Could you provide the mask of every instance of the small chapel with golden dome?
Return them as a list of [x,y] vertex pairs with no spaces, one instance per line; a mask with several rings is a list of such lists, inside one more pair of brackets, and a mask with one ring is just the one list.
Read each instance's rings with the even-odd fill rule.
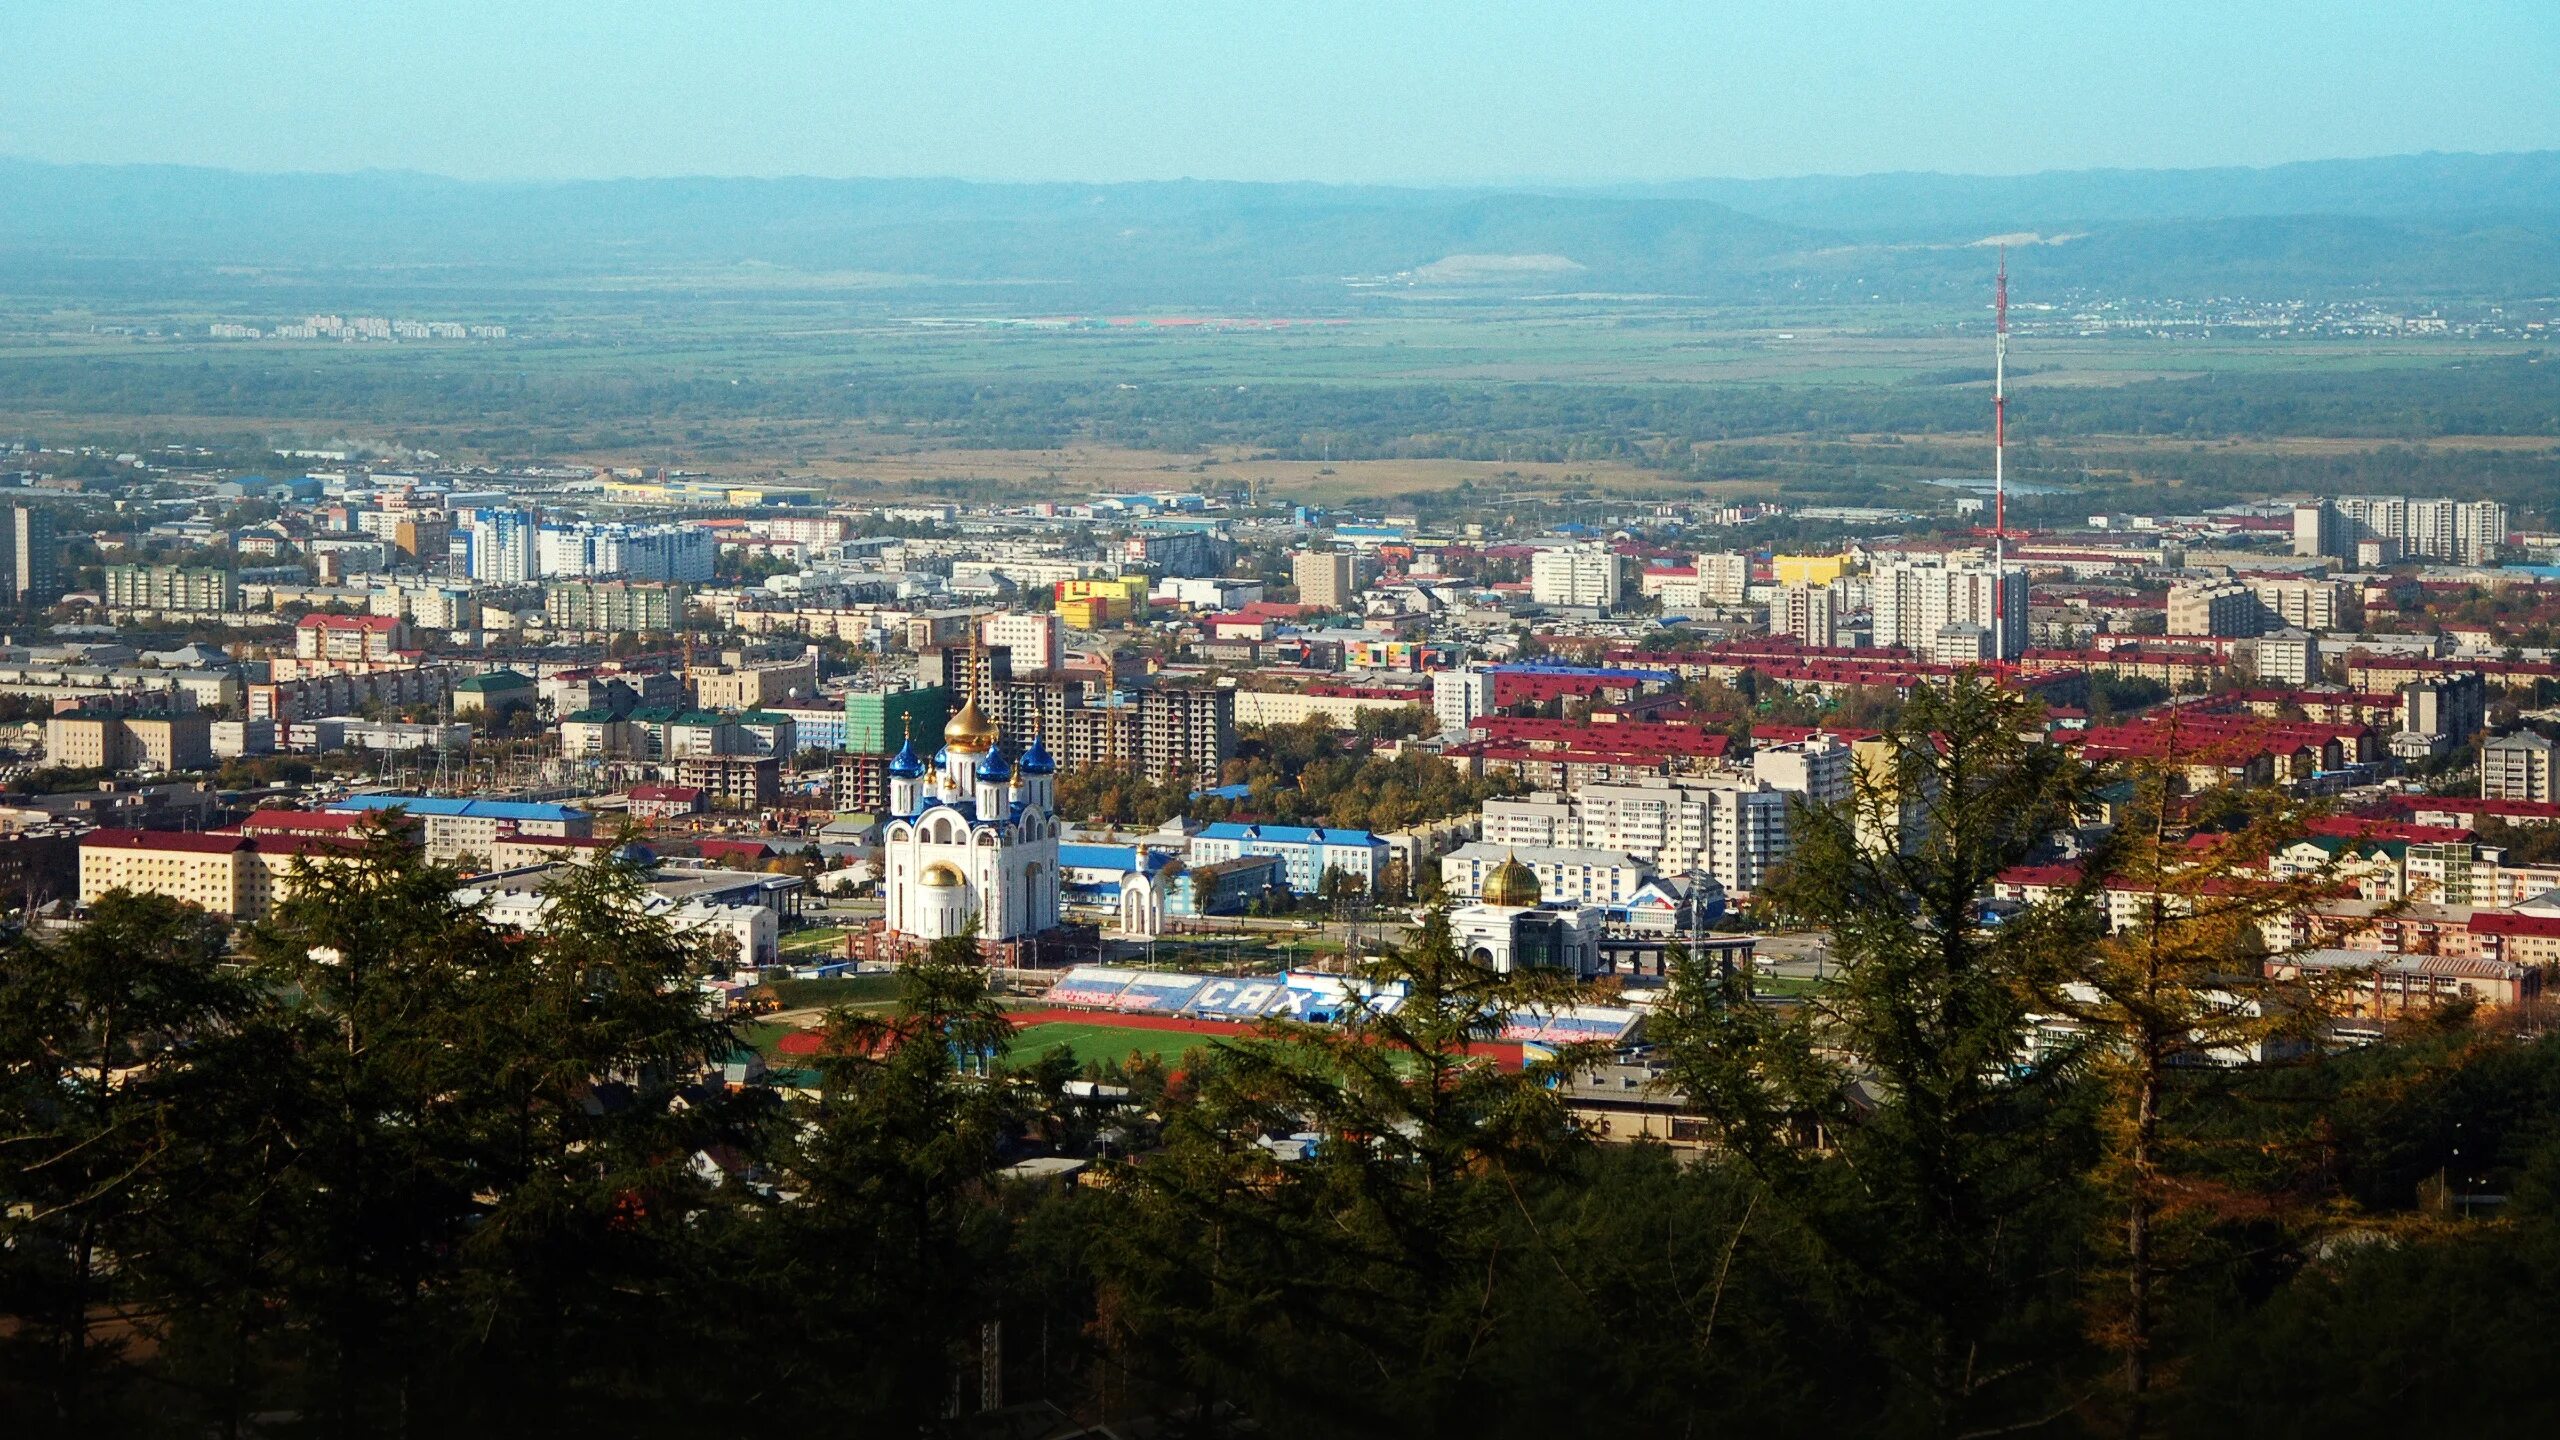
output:
[[1055,761],[1036,735],[1017,758],[1008,758],[1000,732],[972,697],[945,726],[942,750],[929,766],[914,750],[912,733],[888,766],[890,814],[883,828],[882,883],[887,931],[920,943],[973,932],[981,941],[1008,942],[1037,934],[1060,924],[1059,830],[1054,801]]
[[1452,930],[1463,954],[1479,966],[1500,973],[1551,968],[1586,977],[1601,971],[1600,941],[1604,931],[1604,914],[1595,907],[1545,901],[1537,873],[1511,853],[1484,878],[1478,902],[1456,908],[1451,915]]

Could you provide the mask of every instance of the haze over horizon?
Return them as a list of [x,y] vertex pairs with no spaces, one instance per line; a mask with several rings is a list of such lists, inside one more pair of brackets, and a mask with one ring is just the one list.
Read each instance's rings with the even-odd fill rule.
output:
[[1278,18],[1255,6],[1144,1],[1067,10],[962,2],[925,14],[809,13],[768,4],[586,7],[578,15],[530,14],[487,0],[390,11],[282,0],[205,11],[170,0],[109,0],[81,6],[19,6],[0,18],[0,48],[29,61],[0,100],[0,154],[54,163],[177,164],[262,172],[408,171],[470,180],[700,176],[918,177],[1095,183],[1181,178],[1371,184],[1560,186],[1920,172],[1967,175],[2242,166],[2434,152],[2497,154],[2560,148],[2560,9],[2512,0],[2336,7],[2286,1],[2237,12],[2191,0],[2098,17],[2002,0],[1967,5],[1842,2],[1813,15],[1742,6],[1611,3],[1487,14],[1448,0],[1375,11],[1328,5]]

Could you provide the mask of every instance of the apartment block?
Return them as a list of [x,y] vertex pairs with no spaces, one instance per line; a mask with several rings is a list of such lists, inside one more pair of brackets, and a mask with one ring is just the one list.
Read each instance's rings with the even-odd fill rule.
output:
[[811,657],[792,660],[740,665],[712,671],[697,671],[692,677],[697,703],[707,709],[751,711],[784,704],[817,694],[816,662]]
[[211,719],[203,714],[169,715],[119,715],[85,711],[52,716],[47,723],[47,758],[51,764],[65,767],[165,773],[209,768],[212,764]]
[[236,574],[222,568],[161,565],[115,564],[104,567],[104,596],[109,609],[208,614],[228,613],[240,609],[240,587]]
[[2481,794],[2483,798],[2548,803],[2560,798],[2560,788],[2555,788],[2555,745],[2549,738],[2533,730],[2521,730],[2485,743],[2481,763]]
[[1346,609],[1354,604],[1358,593],[1356,557],[1348,553],[1309,550],[1295,553],[1291,559],[1292,580],[1297,589],[1299,604],[1327,609]]
[[1442,732],[1464,736],[1471,721],[1494,710],[1494,676],[1490,669],[1480,665],[1434,672],[1432,676],[1433,711]]
[[60,562],[60,539],[54,514],[51,510],[21,504],[0,509],[0,598],[19,605],[47,605],[60,598],[64,590]]
[[1579,608],[1609,608],[1621,603],[1620,558],[1607,547],[1586,545],[1540,551],[1531,559],[1531,596],[1540,605]]
[[323,865],[348,854],[355,841],[315,835],[257,835],[101,828],[79,837],[79,904],[88,906],[112,891],[157,895],[191,905],[238,923],[263,919],[278,901],[289,894],[296,861]]
[[545,614],[553,626],[564,630],[600,634],[676,631],[684,621],[690,596],[684,584],[603,580],[567,580],[544,585]]
[[1834,592],[1829,584],[1796,583],[1780,586],[1770,604],[1769,630],[1772,635],[1792,637],[1809,646],[1830,647],[1837,643],[1837,622]]
[[2028,581],[2024,573],[2014,568],[2001,575],[1986,561],[1909,560],[1878,566],[1872,581],[1875,644],[1900,647],[1927,655],[1936,649],[1940,632],[1952,625],[1978,626],[1991,633],[1991,651],[1996,658],[2013,659],[2024,653],[2028,627]]
[[2166,627],[2168,634],[2186,636],[2249,637],[2262,633],[2261,604],[2254,589],[2230,579],[2172,586],[2167,598]]
[[1586,784],[1573,791],[1488,800],[1484,806],[1482,841],[1489,846],[1551,848],[1615,852],[1631,855],[1664,874],[1710,873],[1733,892],[1755,889],[1790,851],[1788,804],[1801,798],[1757,780],[1668,780],[1637,784]]
[[2264,614],[2260,618],[2261,625],[2270,628],[2282,626],[2315,632],[2357,628],[2361,621],[2361,607],[2355,590],[2342,580],[2316,578],[2262,578],[2247,582]]

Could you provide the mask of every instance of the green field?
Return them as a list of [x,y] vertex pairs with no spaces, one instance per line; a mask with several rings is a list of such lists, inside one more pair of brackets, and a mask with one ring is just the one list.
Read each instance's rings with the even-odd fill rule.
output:
[[794,955],[821,952],[832,954],[841,952],[847,930],[841,927],[817,927],[811,929],[793,932],[781,938],[778,949],[783,953]]
[[1029,1026],[1017,1032],[1012,1043],[1012,1055],[1017,1063],[1026,1062],[1059,1045],[1066,1045],[1077,1062],[1124,1061],[1134,1052],[1170,1063],[1191,1051],[1216,1044],[1221,1037],[1194,1033],[1149,1030],[1074,1022],[1049,1022]]

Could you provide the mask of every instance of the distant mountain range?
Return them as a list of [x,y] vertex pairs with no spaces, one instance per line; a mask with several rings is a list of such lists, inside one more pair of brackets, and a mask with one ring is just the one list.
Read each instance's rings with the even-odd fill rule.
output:
[[403,173],[265,175],[165,166],[67,166],[0,160],[0,285],[203,283],[233,267],[332,272],[338,282],[436,272],[442,285],[508,272],[559,277],[729,266],[875,275],[912,287],[985,294],[1014,287],[1076,303],[1348,303],[1375,286],[1474,293],[1645,292],[1737,301],[1782,290],[1793,298],[1926,298],[1980,286],[1986,240],[2032,236],[2039,288],[2151,297],[2380,295],[2396,299],[2489,299],[2560,295],[2560,151],[2509,155],[2426,155],[2242,169],[2059,172],[2013,177],[1898,174],[1600,188],[1395,188],[1190,181],[1120,184],[986,184],[938,180],[674,179],[541,183],[467,182]]

